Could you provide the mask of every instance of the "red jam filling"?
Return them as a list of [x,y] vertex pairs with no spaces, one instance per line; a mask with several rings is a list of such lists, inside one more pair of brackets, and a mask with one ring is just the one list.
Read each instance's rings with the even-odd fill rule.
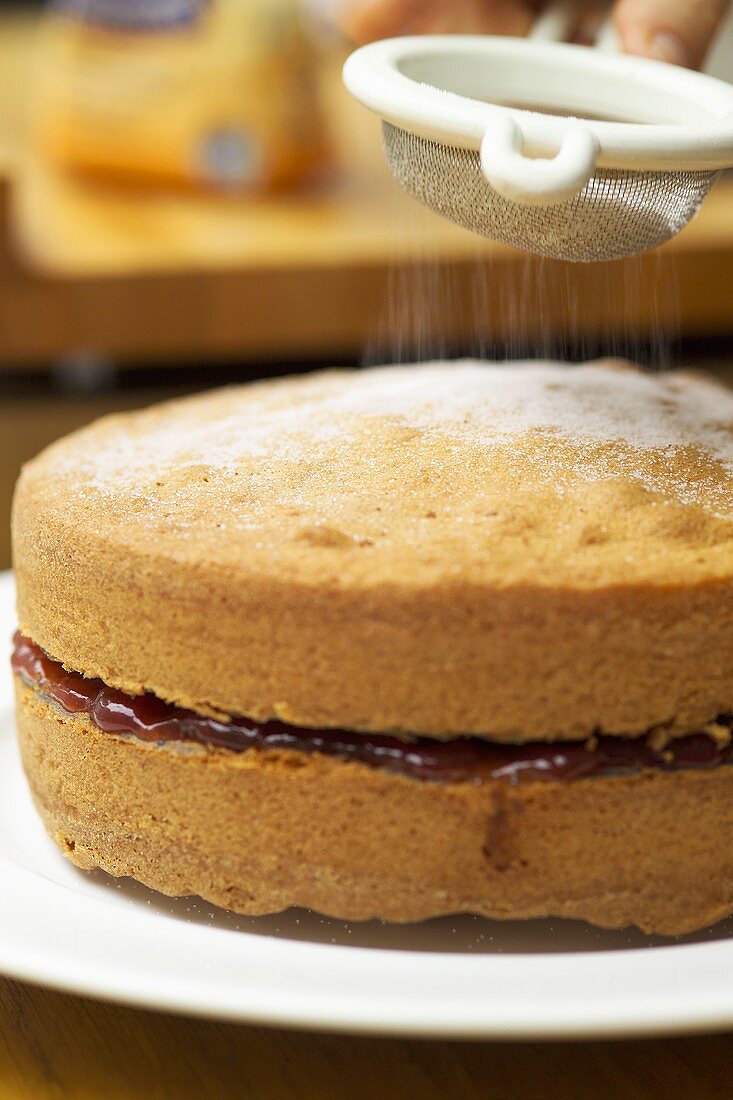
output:
[[[471,736],[445,743],[421,736],[408,743],[393,736],[328,729],[318,730],[290,726],[278,721],[260,722],[237,716],[225,722],[168,704],[151,694],[132,696],[66,669],[31,641],[16,632],[12,660],[13,671],[27,685],[71,714],[87,714],[97,727],[106,732],[160,744],[166,742],[188,742],[234,751],[279,749],[334,755],[416,778],[448,782],[479,782],[486,778],[570,780],[589,776],[639,772],[645,769],[677,770],[688,768],[710,768],[733,759],[733,743],[722,744],[706,734],[691,734],[670,742],[661,752],[653,749],[645,738],[630,739],[602,736],[587,744],[574,742],[502,744]],[[717,719],[725,729],[733,729],[733,715]]]

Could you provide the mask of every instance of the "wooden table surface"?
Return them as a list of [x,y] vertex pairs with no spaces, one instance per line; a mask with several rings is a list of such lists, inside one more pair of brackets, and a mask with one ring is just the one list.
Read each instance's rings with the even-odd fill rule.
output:
[[733,1035],[618,1042],[498,1044],[360,1038],[281,1031],[162,1015],[93,1002],[0,979],[0,1100],[242,1100],[494,1100],[723,1100],[732,1094]]

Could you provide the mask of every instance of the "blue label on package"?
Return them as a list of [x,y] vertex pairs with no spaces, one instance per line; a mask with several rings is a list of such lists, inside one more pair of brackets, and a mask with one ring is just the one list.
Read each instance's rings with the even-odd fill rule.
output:
[[122,30],[157,30],[186,25],[194,22],[209,0],[51,0],[51,8],[90,23]]

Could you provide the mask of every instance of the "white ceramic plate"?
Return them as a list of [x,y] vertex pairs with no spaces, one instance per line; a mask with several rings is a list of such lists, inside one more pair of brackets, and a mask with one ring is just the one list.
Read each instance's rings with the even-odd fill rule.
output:
[[[99,872],[83,873],[66,862],[47,838],[34,811],[17,755],[11,705],[11,681],[4,658],[0,678],[0,971],[17,978],[130,1004],[238,1020],[357,1032],[466,1037],[529,1037],[630,1035],[723,1028],[733,1024],[733,921],[684,941],[654,940],[636,933],[605,933],[578,922],[548,921],[497,923],[470,917],[437,920],[414,926],[390,927],[375,923],[349,925],[296,911],[276,917],[248,919],[221,912],[196,899],[170,900],[131,882],[114,880]],[[8,574],[0,576],[0,636],[8,640],[13,630],[12,585]]]

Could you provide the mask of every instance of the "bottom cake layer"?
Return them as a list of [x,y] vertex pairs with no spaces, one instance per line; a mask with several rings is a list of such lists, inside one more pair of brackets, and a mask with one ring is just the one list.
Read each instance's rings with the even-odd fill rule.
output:
[[488,780],[480,784],[423,782],[335,756],[290,751],[241,752],[184,745],[157,745],[100,731],[85,714],[67,714],[16,678],[20,746],[33,795],[49,833],[74,864],[133,878],[169,896],[198,895],[222,907],[253,916],[300,905],[342,919],[380,918],[398,923],[463,912],[504,919],[550,916],[581,918],[611,929],[634,925],[649,933],[678,934],[702,928],[733,912],[733,767],[594,777],[563,782]]

